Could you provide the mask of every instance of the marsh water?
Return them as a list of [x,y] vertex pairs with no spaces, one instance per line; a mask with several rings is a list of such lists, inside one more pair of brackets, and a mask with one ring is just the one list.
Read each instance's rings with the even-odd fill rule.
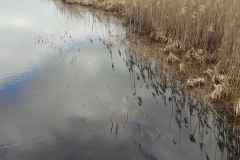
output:
[[181,160],[220,159],[239,159],[239,137],[237,131],[224,125],[213,113],[209,108],[186,96],[185,90],[180,87],[178,83],[172,83],[171,78],[152,60],[137,57],[129,41],[126,29],[122,26],[121,19],[103,12],[74,5],[66,5],[59,1],[35,0],[9,0],[1,2],[0,9],[0,138],[0,160],[7,160],[124,160],[170,160],[177,159]]

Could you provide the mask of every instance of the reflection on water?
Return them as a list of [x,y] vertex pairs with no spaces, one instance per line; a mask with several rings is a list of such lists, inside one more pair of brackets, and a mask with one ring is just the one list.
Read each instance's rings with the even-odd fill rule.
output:
[[[0,34],[4,36],[0,41],[1,58],[0,85],[0,159],[55,159],[72,160],[79,159],[83,160],[90,159],[134,159],[138,160],[177,159],[239,159],[239,136],[237,131],[224,125],[208,107],[194,100],[194,94],[188,93],[179,85],[178,78],[168,73],[168,70],[164,69],[144,56],[138,57],[138,52],[144,53],[143,49],[137,51],[126,38],[126,31],[118,19],[99,11],[91,11],[74,5],[65,5],[58,1],[20,1],[12,0],[3,3],[0,7],[1,18],[6,20],[0,22]],[[14,25],[23,20],[25,25]],[[142,43],[141,48],[149,48]]]

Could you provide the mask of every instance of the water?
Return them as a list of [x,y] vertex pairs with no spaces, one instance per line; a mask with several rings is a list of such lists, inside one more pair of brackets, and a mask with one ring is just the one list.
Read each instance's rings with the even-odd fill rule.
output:
[[[112,159],[116,160],[129,159],[137,160],[178,159],[186,160],[199,159],[239,159],[239,137],[237,131],[222,124],[214,115],[209,108],[198,103],[179,86],[177,82],[173,84],[169,75],[152,60],[137,56],[133,46],[127,37],[126,30],[121,24],[121,20],[105,13],[80,7],[65,5],[58,1],[41,1],[37,0],[27,1],[8,0],[1,2],[0,9],[0,95],[0,159],[6,160],[10,159],[27,160],[37,159],[79,160]],[[142,44],[140,48],[149,48]],[[140,50],[142,54],[145,50]]]

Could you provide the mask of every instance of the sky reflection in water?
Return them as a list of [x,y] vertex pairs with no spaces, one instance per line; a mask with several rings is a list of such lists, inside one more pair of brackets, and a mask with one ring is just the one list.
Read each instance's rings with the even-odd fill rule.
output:
[[[133,159],[140,160],[173,159],[224,159],[238,153],[238,149],[227,150],[228,139],[224,139],[219,130],[222,126],[223,133],[227,132],[226,128],[217,121],[213,121],[211,112],[205,107],[183,97],[184,90],[179,90],[178,85],[170,87],[168,78],[162,74],[162,69],[153,64],[141,59],[134,57],[130,46],[126,45],[125,30],[117,19],[111,16],[100,15],[101,12],[92,11],[79,7],[74,7],[51,1],[22,1],[10,0],[3,2],[0,8],[0,32],[1,36],[0,53],[0,153],[1,159],[55,159],[72,160],[79,159],[83,160],[90,159]],[[221,141],[226,143],[221,149]]]

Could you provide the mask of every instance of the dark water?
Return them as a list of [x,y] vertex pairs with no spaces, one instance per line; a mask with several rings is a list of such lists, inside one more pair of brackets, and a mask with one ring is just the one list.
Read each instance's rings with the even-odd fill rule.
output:
[[0,109],[0,159],[7,160],[102,160],[162,160],[179,159],[183,160],[218,159],[239,159],[239,139],[238,132],[222,124],[214,115],[209,108],[195,102],[193,98],[185,96],[185,92],[177,83],[173,83],[166,73],[152,61],[134,56],[135,51],[131,47],[128,42],[125,29],[121,24],[120,20],[97,11],[90,11],[84,8],[62,4],[58,1],[18,0],[1,1],[0,10]]

